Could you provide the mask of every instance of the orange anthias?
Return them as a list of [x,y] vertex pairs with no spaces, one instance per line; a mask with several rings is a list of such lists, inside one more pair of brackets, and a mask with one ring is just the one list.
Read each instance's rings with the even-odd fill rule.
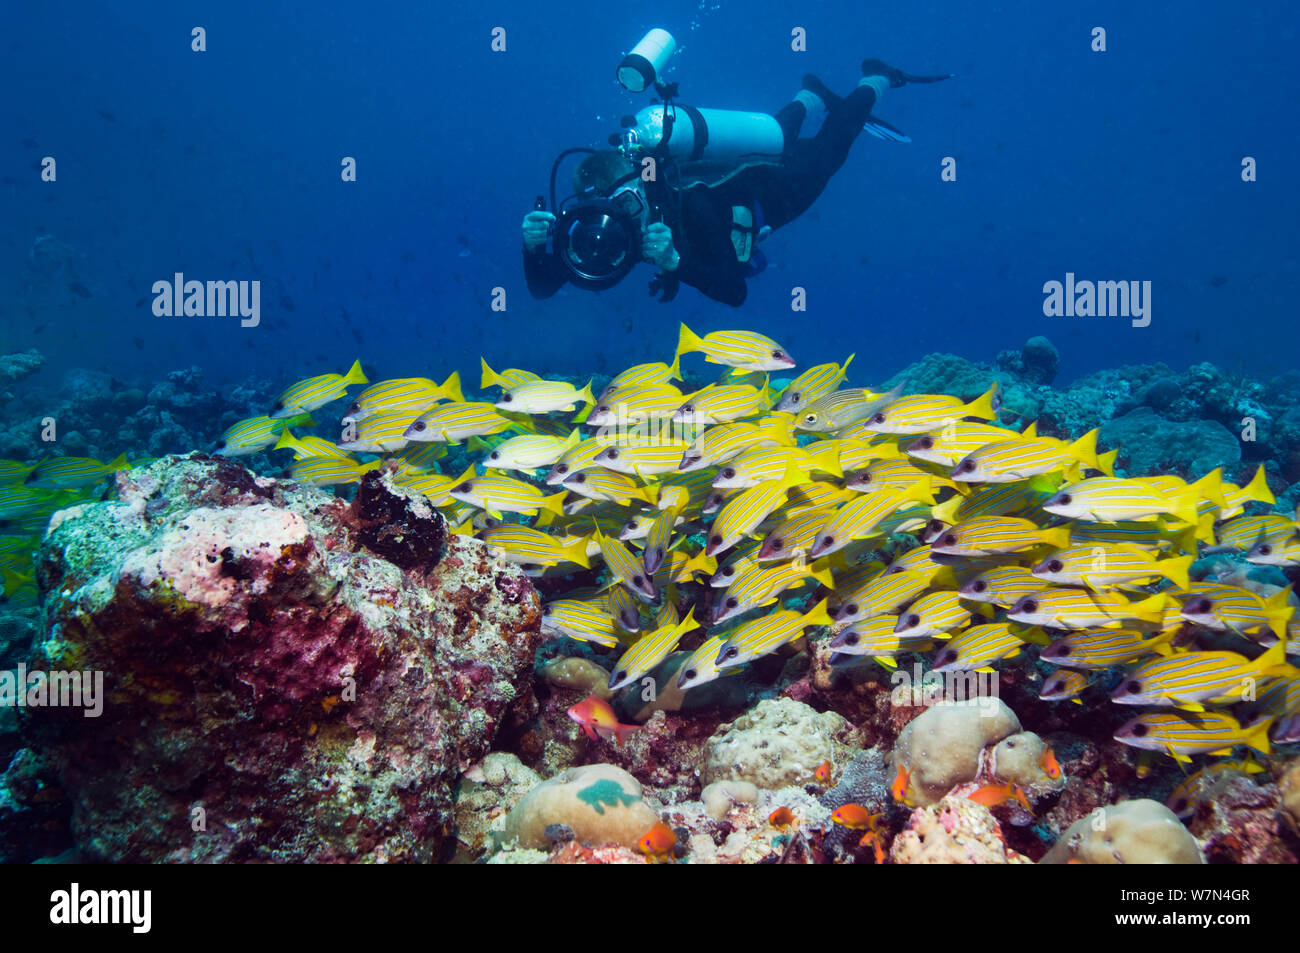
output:
[[621,724],[610,705],[593,694],[567,710],[568,716],[581,725],[588,737],[592,739],[615,737],[618,744],[622,743],[625,735],[640,728],[640,726]]
[[1028,811],[1032,814],[1032,808],[1026,797],[1022,788],[1013,782],[1008,782],[998,785],[987,785],[980,788],[968,795],[968,799],[991,808],[1011,799],[1015,800]]
[[876,822],[883,815],[879,814],[871,814],[866,808],[854,803],[849,803],[836,808],[831,815],[831,819],[835,824],[855,830],[875,830]]
[[910,777],[911,771],[903,765],[901,763],[891,789],[894,800],[910,806],[911,803],[908,798],[907,794],[910,784]]
[[790,808],[786,806],[782,806],[773,811],[769,816],[768,820],[770,824],[776,827],[785,827],[791,825],[796,820],[796,816]]
[[638,840],[638,849],[655,860],[670,859],[678,840],[676,832],[662,821],[658,821],[649,831]]
[[833,766],[830,760],[826,760],[816,769],[815,774],[816,780],[822,784],[827,784],[831,781],[833,774]]
[[1061,770],[1054,753],[1052,747],[1045,747],[1039,763],[1043,771],[1050,778],[1055,779],[1061,776]]
[[[869,845],[873,846],[874,850],[875,863],[882,864],[885,858],[885,852],[881,832],[873,828],[863,835],[859,842],[859,847],[864,847]],[[881,815],[873,815],[873,818],[879,817]]]

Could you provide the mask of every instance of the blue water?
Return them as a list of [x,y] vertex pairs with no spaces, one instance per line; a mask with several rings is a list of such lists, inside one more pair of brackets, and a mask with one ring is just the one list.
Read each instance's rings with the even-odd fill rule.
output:
[[[475,369],[478,361],[574,375],[670,357],[679,319],[700,331],[744,326],[775,336],[803,366],[857,352],[853,382],[870,385],[929,351],[948,350],[978,361],[1044,333],[1061,349],[1063,380],[1106,366],[1162,360],[1178,368],[1204,359],[1258,377],[1300,365],[1294,322],[1300,287],[1297,259],[1296,11],[1290,3],[898,3],[894,4],[740,2],[394,4],[191,2],[12,4],[3,15],[0,63],[0,352],[38,346],[48,359],[45,377],[79,365],[143,379],[196,363],[216,382],[257,375],[284,382],[364,360],[372,378]],[[601,295],[570,288],[548,301],[532,301],[522,280],[519,227],[560,148],[602,144],[621,116],[648,103],[613,82],[618,57],[652,25],[670,29],[683,45],[670,74],[690,104],[776,112],[809,70],[846,93],[864,56],[878,56],[911,72],[956,72],[952,82],[890,91],[876,111],[914,137],[910,145],[860,137],[848,162],[813,209],[767,242],[771,268],[750,283],[749,302],[736,311],[686,288],[671,305],[648,298],[649,265]],[[178,270],[195,279],[260,279],[263,321],[251,329],[230,318],[155,318],[150,287]],[[1138,329],[1122,318],[1045,318],[1042,285],[1071,271],[1081,278],[1151,280],[1152,324]],[[58,182],[41,183],[37,163],[46,154],[57,159]],[[44,232],[61,243],[53,265],[34,249]],[[358,182],[340,182],[341,157],[357,157]],[[808,312],[790,312],[790,288],[807,288]],[[206,27],[208,52],[190,52],[190,29]],[[1241,182],[1242,156],[1257,158],[1258,182]],[[939,181],[942,157],[956,157],[957,182]],[[809,51],[790,51],[790,30],[805,27]],[[494,26],[507,29],[507,52],[489,50]],[[1094,26],[1107,29],[1107,52],[1089,49]],[[504,314],[488,307],[495,287],[508,295]]]

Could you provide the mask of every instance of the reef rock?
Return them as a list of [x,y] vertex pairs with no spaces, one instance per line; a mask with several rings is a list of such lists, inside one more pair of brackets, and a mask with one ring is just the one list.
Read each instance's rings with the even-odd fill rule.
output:
[[826,760],[845,760],[837,756],[835,736],[844,730],[845,724],[841,716],[832,712],[819,713],[808,705],[787,698],[762,700],[754,709],[722,727],[707,742],[702,778],[705,785],[722,780],[748,781],[762,789],[771,790],[812,782],[816,768]]
[[908,724],[899,735],[892,757],[894,770],[904,766],[911,774],[907,795],[915,802],[923,806],[938,803],[954,786],[974,780],[979,773],[981,756],[985,748],[1019,732],[1022,726],[1015,714],[1000,698],[984,697],[961,702],[945,702],[931,707]]
[[1101,427],[1100,442],[1104,447],[1119,447],[1118,466],[1131,476],[1174,471],[1190,477],[1198,477],[1217,467],[1233,465],[1241,459],[1241,446],[1237,438],[1221,423],[1211,420],[1176,422],[1163,417],[1144,405],[1108,422]]
[[36,372],[44,363],[44,356],[34,348],[25,352],[19,352],[0,356],[0,386],[19,380]]
[[1245,772],[1223,769],[1210,777],[1197,793],[1194,813],[1187,825],[1191,833],[1200,841],[1208,863],[1295,864],[1298,858],[1288,847],[1282,834],[1282,792],[1277,784],[1267,783],[1267,775],[1261,775],[1262,784]]
[[508,813],[527,793],[541,783],[541,778],[511,753],[492,752],[463,775],[457,794],[455,812],[458,847],[455,861],[468,863],[482,858],[490,852],[494,839],[503,831]]
[[453,791],[461,772],[485,756],[499,724],[531,673],[540,616],[536,592],[520,571],[490,556],[482,543],[447,533],[443,518],[421,497],[410,497],[377,473],[368,475],[351,504],[312,487],[254,476],[235,463],[195,455],[117,474],[119,499],[58,512],[37,559],[50,633],[33,661],[38,668],[103,671],[106,698],[100,718],[69,708],[27,709],[24,731],[47,758],[72,806],[73,838],[87,859],[122,862],[323,861],[424,861],[438,859],[450,843]]
[[1165,805],[1150,799],[1138,799],[1101,808],[1071,825],[1041,860],[1045,864],[1064,864],[1072,860],[1089,864],[1200,864],[1205,863],[1197,840]]
[[701,800],[708,815],[717,822],[723,821],[732,808],[738,804],[755,804],[758,800],[759,792],[757,786],[745,781],[718,781],[706,786],[701,793]]

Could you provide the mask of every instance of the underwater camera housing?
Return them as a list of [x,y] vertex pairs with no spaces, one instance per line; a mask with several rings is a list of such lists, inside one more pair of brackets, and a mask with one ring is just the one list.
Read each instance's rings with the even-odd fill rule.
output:
[[664,220],[663,210],[675,199],[666,182],[671,178],[680,186],[687,183],[680,174],[683,166],[707,168],[715,181],[753,162],[778,162],[784,147],[784,136],[774,116],[760,113],[705,109],[675,104],[679,84],[664,82],[662,74],[677,45],[667,30],[653,29],[619,62],[617,80],[627,90],[640,93],[652,87],[659,101],[622,120],[622,131],[609,136],[609,141],[637,171],[648,157],[655,160],[659,174],[642,180],[638,171],[629,172],[604,190],[593,188],[557,202],[556,183],[560,164],[573,155],[595,155],[595,148],[576,147],[561,152],[550,169],[550,203],[556,217],[552,233],[553,248],[576,285],[591,290],[604,290],[618,283],[641,259],[642,233],[650,222]]
[[550,182],[551,203],[556,215],[552,238],[554,250],[564,264],[574,284],[589,290],[604,290],[618,283],[641,258],[642,233],[651,210],[636,186],[638,173],[634,171],[620,178],[606,192],[595,189],[569,197],[557,204],[555,199],[557,173],[565,158],[577,154],[595,154],[597,150],[586,148],[574,148],[561,153],[553,164]]

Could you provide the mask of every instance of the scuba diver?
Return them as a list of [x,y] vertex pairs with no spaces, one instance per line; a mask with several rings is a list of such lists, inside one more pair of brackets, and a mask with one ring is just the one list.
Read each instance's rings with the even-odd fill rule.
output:
[[[775,115],[700,109],[674,103],[677,84],[653,83],[663,102],[623,120],[624,132],[610,137],[612,149],[571,149],[561,153],[551,171],[551,212],[541,195],[522,223],[524,266],[529,290],[535,298],[548,298],[567,282],[596,291],[618,284],[638,261],[646,260],[660,269],[649,290],[668,302],[683,282],[725,305],[740,306],[747,297],[746,279],[762,270],[766,262],[757,242],[809,209],[847,158],[851,146],[862,130],[892,141],[911,142],[905,134],[871,114],[887,89],[948,79],[950,75],[912,76],[873,58],[862,62],[862,79],[851,93],[840,98],[813,75],[804,76],[800,92]],[[575,153],[587,153],[572,176],[574,194],[556,207],[555,182],[560,162]],[[636,56],[657,33],[672,41],[664,31],[652,31],[627,58],[649,84],[668,56]],[[824,114],[825,120],[815,137],[798,138],[805,119]]]

